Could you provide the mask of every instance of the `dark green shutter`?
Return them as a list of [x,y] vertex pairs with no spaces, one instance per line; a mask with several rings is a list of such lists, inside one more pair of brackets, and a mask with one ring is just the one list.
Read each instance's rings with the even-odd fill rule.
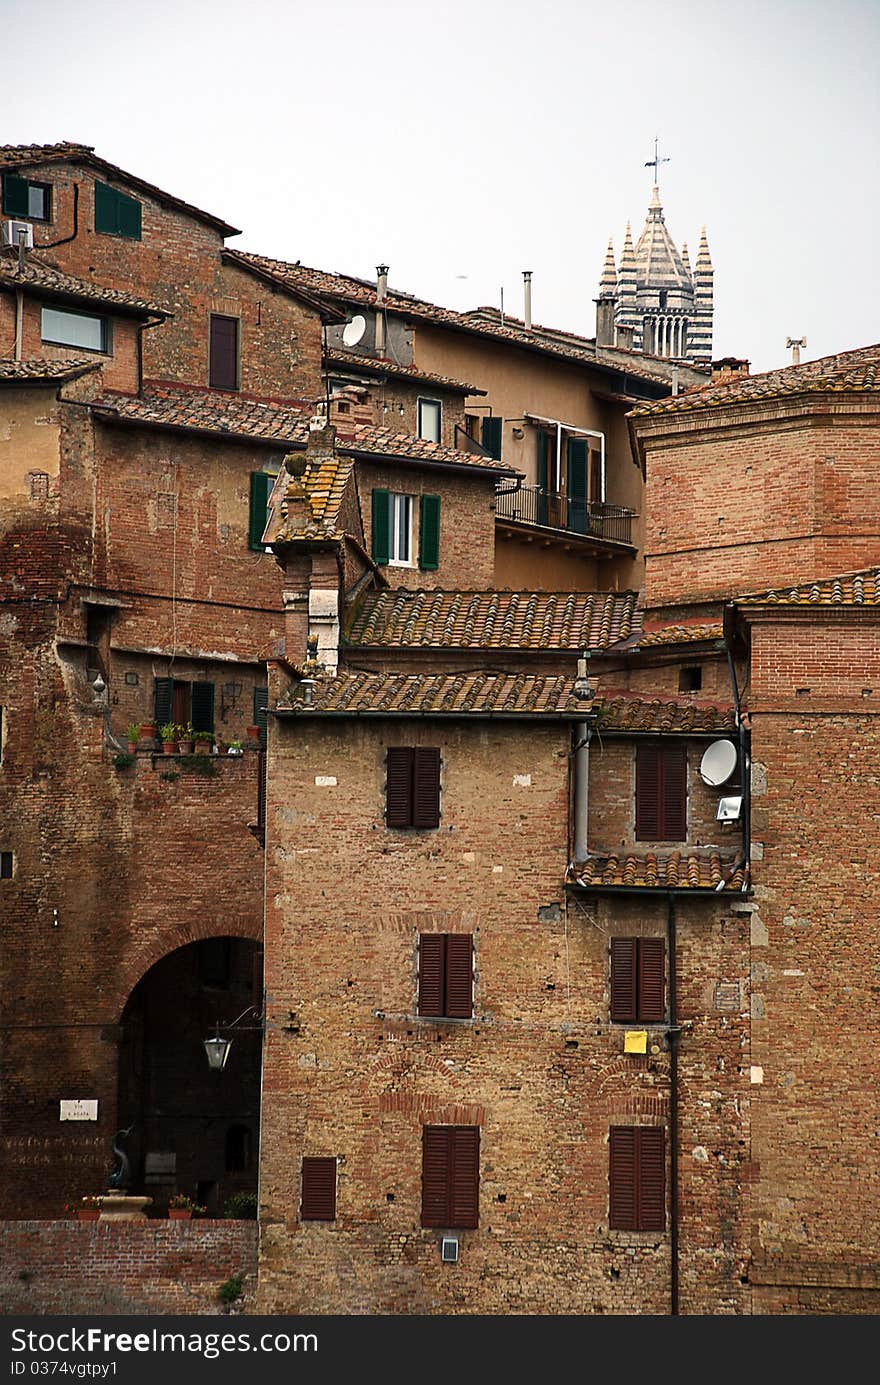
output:
[[13,217],[27,217],[29,213],[29,200],[28,181],[13,174],[4,174],[2,179],[3,197],[3,209],[6,214]]
[[390,510],[389,491],[381,489],[374,489],[372,493],[372,558],[378,565],[385,565],[389,562],[390,542]]
[[263,551],[262,536],[266,526],[268,515],[268,501],[272,486],[273,478],[264,472],[252,472],[250,480],[249,546],[252,550]]
[[191,719],[194,730],[214,732],[214,682],[197,681],[192,684],[191,711]]
[[537,450],[536,473],[538,492],[536,510],[536,523],[547,526],[549,514],[548,496],[549,490],[549,459],[550,435],[541,428],[536,433],[537,441]]
[[567,454],[568,529],[578,533],[587,533],[589,528],[587,505],[588,483],[588,450],[586,438],[568,438]]
[[141,205],[139,201],[118,192],[118,233],[122,236],[140,241],[142,232],[141,213]]
[[154,716],[157,727],[172,722],[174,681],[170,678],[157,678],[155,680],[155,687]]
[[436,570],[439,565],[440,513],[440,496],[426,494],[420,497],[420,532],[419,567],[423,570]]
[[503,419],[499,417],[487,417],[482,419],[482,445],[492,458],[500,460],[502,453],[502,433]]
[[96,181],[94,187],[95,230],[100,233],[111,234],[118,234],[117,203],[113,189],[100,181]]
[[265,749],[267,742],[267,720],[268,688],[264,686],[256,686],[253,692],[253,724],[259,728],[261,747]]

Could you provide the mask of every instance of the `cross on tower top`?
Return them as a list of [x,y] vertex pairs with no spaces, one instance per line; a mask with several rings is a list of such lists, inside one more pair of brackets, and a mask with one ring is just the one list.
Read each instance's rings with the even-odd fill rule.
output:
[[654,144],[654,156],[653,160],[645,161],[645,167],[654,167],[654,185],[657,186],[659,182],[659,168],[661,164],[670,161],[670,157],[660,157],[658,152],[659,146],[659,137],[655,137]]

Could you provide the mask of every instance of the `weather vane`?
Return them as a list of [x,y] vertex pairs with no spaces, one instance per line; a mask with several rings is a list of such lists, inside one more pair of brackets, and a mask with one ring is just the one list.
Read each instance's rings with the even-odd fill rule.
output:
[[654,183],[656,187],[659,182],[659,168],[661,164],[671,161],[669,157],[660,157],[658,151],[659,141],[659,137],[655,137],[654,144],[654,159],[645,162],[645,167],[654,167]]

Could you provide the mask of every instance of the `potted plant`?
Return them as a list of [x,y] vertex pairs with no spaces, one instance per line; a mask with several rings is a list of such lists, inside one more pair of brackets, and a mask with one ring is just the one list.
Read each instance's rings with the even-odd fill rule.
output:
[[191,755],[194,749],[194,737],[195,733],[191,724],[184,726],[178,726],[177,731],[179,752],[182,754]]
[[85,1222],[98,1221],[100,1217],[103,1199],[100,1195],[86,1195],[78,1203],[65,1205],[65,1212],[73,1213],[78,1221]]
[[229,743],[228,752],[226,752],[230,755],[238,756],[243,754],[243,749],[241,741],[237,740],[234,740]]
[[137,746],[141,733],[141,725],[136,723],[130,723],[127,728],[128,753],[134,755],[137,750]]
[[208,731],[196,731],[194,734],[194,750],[196,754],[210,754],[214,739],[213,733]]
[[173,754],[177,753],[178,744],[177,737],[177,726],[173,723],[165,723],[158,728],[159,732],[159,736],[162,742],[164,754]]
[[140,724],[140,740],[147,741],[155,742],[157,738],[157,725],[154,719]]
[[169,1209],[168,1213],[169,1219],[182,1220],[190,1220],[194,1215],[205,1216],[208,1208],[199,1204],[184,1194],[175,1194],[169,1201]]

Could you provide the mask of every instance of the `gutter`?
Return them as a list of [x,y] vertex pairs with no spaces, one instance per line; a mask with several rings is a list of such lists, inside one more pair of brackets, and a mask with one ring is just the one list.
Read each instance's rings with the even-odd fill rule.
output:
[[450,711],[439,709],[416,710],[396,709],[361,710],[343,709],[323,710],[319,707],[286,708],[277,706],[266,710],[280,719],[299,719],[340,720],[344,719],[423,720],[429,719],[483,721],[541,722],[556,724],[576,724],[583,721],[583,712],[544,712],[482,711],[474,712],[461,709]]

